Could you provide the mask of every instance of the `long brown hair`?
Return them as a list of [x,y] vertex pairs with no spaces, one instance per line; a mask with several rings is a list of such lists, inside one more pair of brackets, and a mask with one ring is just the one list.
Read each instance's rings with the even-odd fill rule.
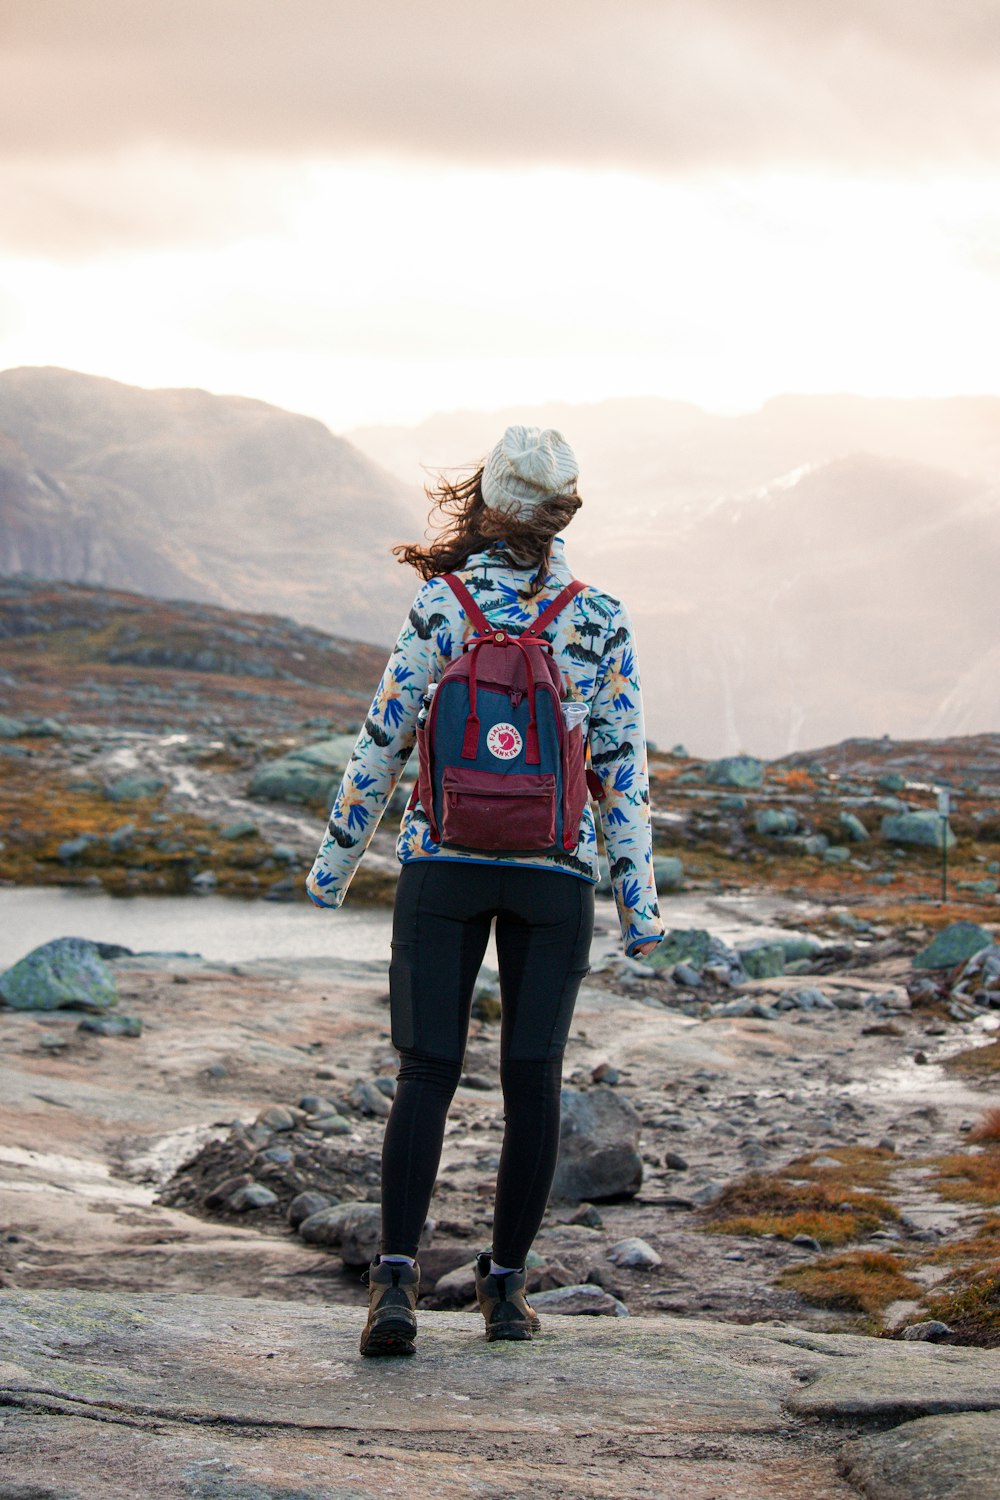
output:
[[519,569],[535,568],[527,596],[539,593],[550,565],[552,537],[567,525],[583,502],[577,494],[553,497],[537,505],[526,520],[487,508],[482,495],[482,465],[473,474],[453,482],[441,476],[436,487],[424,487],[428,499],[432,501],[431,522],[440,514],[439,533],[427,546],[415,543],[397,545],[391,549],[401,563],[412,565],[425,580],[462,568],[469,556],[501,542],[497,558]]

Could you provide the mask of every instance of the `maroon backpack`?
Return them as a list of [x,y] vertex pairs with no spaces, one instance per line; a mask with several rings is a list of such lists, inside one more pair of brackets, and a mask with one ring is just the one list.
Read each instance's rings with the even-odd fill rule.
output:
[[575,850],[578,842],[580,821],[588,796],[583,725],[568,727],[563,713],[564,683],[550,643],[540,634],[585,585],[574,580],[551,602],[531,627],[519,635],[490,624],[461,579],[451,574],[443,575],[476,632],[442,673],[417,724],[419,766],[416,793],[428,817],[433,842],[472,852],[524,854]]

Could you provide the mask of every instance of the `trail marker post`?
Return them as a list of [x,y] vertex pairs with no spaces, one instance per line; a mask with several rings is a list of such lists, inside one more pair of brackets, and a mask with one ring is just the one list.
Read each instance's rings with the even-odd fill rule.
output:
[[947,789],[939,789],[937,796],[937,808],[941,821],[942,877],[942,888],[941,899],[943,903],[947,901],[947,855],[948,821],[951,808],[950,794]]

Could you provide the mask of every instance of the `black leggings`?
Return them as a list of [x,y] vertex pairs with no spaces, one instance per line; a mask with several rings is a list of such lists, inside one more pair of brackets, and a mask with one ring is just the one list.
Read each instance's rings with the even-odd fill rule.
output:
[[562,1060],[578,989],[588,970],[594,911],[594,886],[561,871],[427,859],[402,867],[395,902],[390,979],[392,1039],[401,1056],[395,1097],[385,1131],[382,1160],[382,1253],[415,1256],[439,1167],[447,1113],[462,1071],[473,991],[495,916],[501,991],[500,1067],[505,1127],[495,1198],[493,1256],[499,1265],[521,1267],[542,1220],[554,1175],[559,1142]]

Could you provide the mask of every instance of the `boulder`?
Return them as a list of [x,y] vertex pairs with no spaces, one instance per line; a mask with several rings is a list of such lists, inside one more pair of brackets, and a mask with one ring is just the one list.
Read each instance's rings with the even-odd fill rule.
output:
[[356,742],[352,735],[339,735],[334,737],[299,747],[285,755],[262,764],[254,774],[249,787],[249,794],[256,798],[300,803],[321,802],[328,798],[331,788],[339,782]]
[[[298,1231],[301,1237],[309,1243],[321,1245],[337,1250],[346,1265],[368,1265],[379,1253],[381,1226],[381,1204],[364,1201],[344,1203],[320,1210],[301,1221]],[[424,1224],[419,1243],[421,1248],[427,1248],[432,1242],[435,1220],[428,1218]]]
[[52,940],[34,949],[0,976],[0,999],[11,1008],[22,1010],[52,1010],[62,1008],[80,1008],[91,1011],[104,1011],[118,1002],[115,976],[102,958],[99,944],[77,936]]
[[839,824],[845,836],[852,842],[864,842],[870,840],[870,835],[866,827],[855,814],[845,811],[841,811],[838,818]]
[[165,783],[154,775],[128,774],[105,785],[103,789],[104,795],[107,799],[117,803],[130,801],[152,796],[164,788]]
[[784,971],[786,959],[784,947],[779,941],[759,940],[738,949],[739,959],[747,976],[754,979],[772,978],[781,975]]
[[561,1097],[561,1137],[552,1194],[555,1199],[593,1202],[634,1196],[642,1185],[643,1165],[639,1149],[640,1118],[631,1104],[618,1092],[602,1085],[584,1092],[564,1086]]
[[624,1303],[594,1283],[582,1283],[574,1285],[565,1286],[531,1294],[531,1305],[537,1312],[571,1316],[588,1315],[624,1317],[628,1315],[628,1310]]
[[655,1249],[644,1240],[638,1237],[629,1237],[614,1244],[607,1252],[607,1259],[617,1267],[640,1269],[653,1269],[663,1264],[662,1258]]
[[683,964],[700,974],[707,969],[724,971],[733,983],[740,982],[744,976],[738,955],[724,943],[704,929],[671,929],[646,961],[655,969],[673,970],[678,964]]
[[955,842],[955,836],[946,819],[931,811],[917,811],[886,815],[881,821],[881,838],[887,842],[940,849],[944,847],[951,848]]
[[674,889],[682,885],[684,877],[684,867],[681,859],[673,856],[656,856],[652,862],[655,882],[659,891]]
[[967,960],[980,951],[991,946],[991,936],[982,928],[971,921],[959,921],[949,925],[936,934],[932,942],[913,959],[913,967],[920,969],[950,969]]
[[761,786],[764,775],[764,767],[762,762],[750,756],[732,756],[708,764],[705,769],[704,778],[710,785],[749,789]]
[[798,827],[798,818],[795,811],[772,808],[763,808],[755,812],[754,825],[757,833],[764,836],[781,836],[795,833]]

